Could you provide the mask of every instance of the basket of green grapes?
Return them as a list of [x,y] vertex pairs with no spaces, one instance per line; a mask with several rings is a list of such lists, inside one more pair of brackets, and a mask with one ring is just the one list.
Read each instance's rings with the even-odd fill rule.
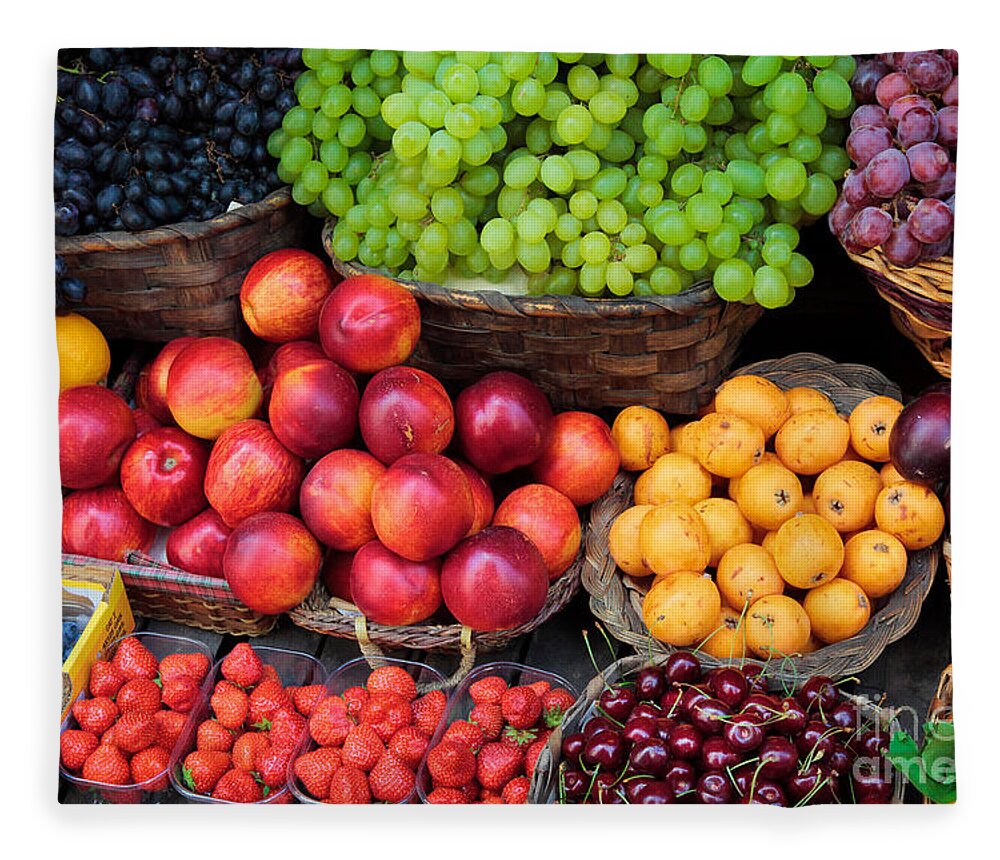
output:
[[745,334],[765,309],[783,307],[813,278],[812,264],[797,249],[799,228],[825,215],[837,198],[837,183],[849,165],[843,144],[854,103],[850,82],[856,63],[851,56],[802,57],[522,52],[414,52],[304,49],[305,70],[296,82],[297,102],[267,144],[296,201],[324,220],[323,243],[341,275],[375,271],[408,286],[422,307],[423,333],[414,361],[444,380],[462,384],[498,367],[528,373],[561,408],[598,408],[640,403],[676,413],[692,413],[709,401]]

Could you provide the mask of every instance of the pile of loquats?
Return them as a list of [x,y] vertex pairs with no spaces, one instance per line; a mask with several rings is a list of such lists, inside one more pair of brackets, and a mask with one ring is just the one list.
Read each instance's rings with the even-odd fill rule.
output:
[[643,620],[653,638],[678,648],[696,648],[718,659],[781,658],[809,653],[860,633],[874,610],[905,578],[909,553],[934,545],[945,527],[945,511],[933,488],[904,480],[890,463],[889,435],[904,404],[882,394],[865,399],[845,416],[825,393],[807,386],[783,390],[763,376],[739,375],[725,381],[699,419],[670,428],[661,414],[645,406],[630,406],[619,412],[612,429],[625,469],[635,473],[634,504],[615,519],[609,533],[609,551],[622,573],[648,584],[642,606]]

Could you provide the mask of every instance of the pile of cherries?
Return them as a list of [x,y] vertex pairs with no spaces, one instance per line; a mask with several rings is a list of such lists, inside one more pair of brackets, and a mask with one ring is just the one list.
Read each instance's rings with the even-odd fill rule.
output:
[[885,756],[890,736],[865,718],[855,703],[841,695],[831,678],[817,675],[808,679],[795,696],[769,692],[767,680],[759,665],[714,668],[705,673],[695,654],[675,651],[663,664],[644,667],[631,677],[605,689],[582,730],[563,736],[557,802],[614,804],[691,803],[717,804],[740,803],[792,806],[828,803],[889,803],[893,792],[892,769]]

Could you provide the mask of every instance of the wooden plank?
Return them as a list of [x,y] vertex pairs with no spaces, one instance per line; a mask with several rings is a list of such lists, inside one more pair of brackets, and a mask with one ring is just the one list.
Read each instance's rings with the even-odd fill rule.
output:
[[[281,616],[270,633],[246,639],[254,646],[267,646],[303,652],[317,658],[322,650],[324,636],[294,625],[286,616]],[[240,640],[233,637],[234,643]]]

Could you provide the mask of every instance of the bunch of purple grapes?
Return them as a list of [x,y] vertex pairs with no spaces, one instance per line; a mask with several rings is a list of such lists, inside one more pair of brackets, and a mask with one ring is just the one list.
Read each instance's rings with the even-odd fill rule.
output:
[[958,54],[953,50],[877,54],[860,60],[851,83],[858,106],[852,116],[845,148],[855,167],[847,173],[837,202],[828,215],[829,227],[847,251],[859,254],[878,247],[891,264],[905,269],[919,262],[951,255],[953,247],[958,110]]

